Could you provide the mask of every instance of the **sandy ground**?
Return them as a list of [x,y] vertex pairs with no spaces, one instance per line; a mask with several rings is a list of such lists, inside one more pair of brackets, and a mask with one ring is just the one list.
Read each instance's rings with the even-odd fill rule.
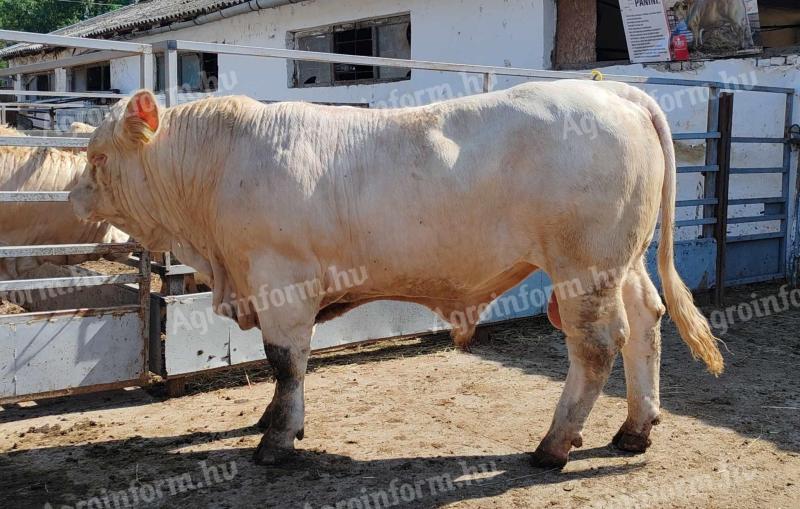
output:
[[[268,368],[239,369],[193,381],[188,397],[166,400],[158,387],[21,404],[0,410],[0,505],[4,507],[124,507],[125,496],[131,505],[172,508],[231,507],[375,508],[392,507],[545,507],[794,508],[800,506],[800,339],[800,308],[735,325],[726,335],[728,371],[717,380],[691,359],[670,323],[665,324],[662,388],[663,423],[653,431],[653,447],[644,455],[621,454],[607,445],[626,415],[623,375],[619,364],[586,425],[584,446],[562,472],[531,468],[527,458],[547,429],[566,374],[567,363],[562,336],[543,319],[528,319],[493,328],[489,339],[469,354],[456,352],[444,336],[383,343],[348,352],[314,356],[306,383],[307,413],[304,441],[297,443],[301,451],[295,463],[279,468],[256,467],[250,457],[261,435],[253,428],[273,390]],[[778,287],[758,287],[759,295],[774,293]],[[749,300],[749,289],[733,297]]]

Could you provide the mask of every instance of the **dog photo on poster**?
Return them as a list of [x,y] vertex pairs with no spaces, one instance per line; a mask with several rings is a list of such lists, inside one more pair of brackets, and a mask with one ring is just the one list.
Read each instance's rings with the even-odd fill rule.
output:
[[[760,53],[760,25],[757,0],[623,0],[621,6],[631,60],[637,62],[696,60]],[[642,22],[646,15],[648,21],[646,26]],[[659,9],[663,17],[656,14]]]

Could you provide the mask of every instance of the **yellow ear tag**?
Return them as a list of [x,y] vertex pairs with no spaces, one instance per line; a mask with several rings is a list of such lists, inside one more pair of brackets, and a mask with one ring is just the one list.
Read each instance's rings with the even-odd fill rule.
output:
[[592,80],[595,81],[600,81],[604,80],[604,76],[603,73],[596,69],[595,69],[591,71]]

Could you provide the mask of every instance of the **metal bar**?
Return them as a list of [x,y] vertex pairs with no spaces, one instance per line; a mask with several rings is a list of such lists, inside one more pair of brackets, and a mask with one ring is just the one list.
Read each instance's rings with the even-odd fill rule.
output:
[[706,198],[702,199],[682,200],[676,202],[676,207],[691,207],[705,205],[714,205],[718,204],[718,200],[715,198]]
[[116,275],[86,276],[55,278],[22,280],[0,281],[0,293],[14,291],[21,291],[62,288],[96,286],[116,284],[127,284],[140,282],[141,278],[140,274],[118,274]]
[[719,95],[719,119],[718,126],[721,136],[718,142],[717,154],[720,171],[717,175],[716,188],[716,194],[718,201],[715,213],[717,219],[714,229],[714,236],[716,240],[716,266],[715,305],[721,307],[724,303],[727,256],[727,248],[726,239],[727,235],[730,173],[734,99],[734,93],[726,92]]
[[702,133],[673,133],[672,137],[674,141],[687,140],[719,139],[721,135],[717,130],[713,130],[708,132]]
[[729,205],[738,205],[757,204],[780,203],[785,203],[786,199],[782,197],[769,197],[765,198],[753,198],[729,199]]
[[142,246],[134,242],[111,244],[98,243],[88,244],[39,245],[35,246],[16,246],[0,247],[0,259],[5,258],[48,256],[121,253],[141,251]]
[[89,142],[89,138],[65,137],[49,137],[27,136],[0,136],[0,146],[31,147],[49,147],[72,148],[86,148]]
[[[713,167],[714,171],[706,171],[703,175],[703,196],[707,198],[719,199],[716,192],[717,172],[719,172],[718,155],[718,144],[709,142],[707,139],[704,146],[705,150],[705,165]],[[707,122],[706,127],[708,131],[715,132],[719,132],[719,104],[720,90],[716,87],[711,87],[709,93],[709,97],[707,107]],[[716,217],[717,206],[704,206],[702,213],[702,217],[707,218]],[[711,239],[714,235],[714,228],[710,225],[706,225],[702,230],[702,237]]]
[[762,168],[756,167],[746,167],[744,168],[731,168],[730,170],[731,174],[778,174],[787,172],[787,169],[780,167],[766,167]]
[[177,105],[178,79],[178,55],[177,50],[171,48],[166,50],[164,59],[165,63],[165,103],[167,107],[171,107]]
[[[792,145],[788,140],[793,122],[794,93],[787,94],[785,107],[784,134],[788,141],[784,144],[783,159],[782,185],[781,194],[787,204],[790,196],[790,186],[792,149]],[[781,269],[785,271],[785,275],[793,275],[792,269],[793,261],[789,259],[789,253],[790,245],[788,241],[789,236],[788,231],[790,221],[782,221],[781,226],[781,231],[784,235],[780,247],[780,257],[779,262]],[[785,204],[783,210],[788,215],[789,211]],[[796,209],[794,212],[796,217]]]
[[150,328],[149,324],[150,320],[150,294],[151,278],[150,280],[151,268],[150,253],[146,250],[141,252],[139,260],[139,285],[138,289],[139,305],[139,310],[142,329],[141,334],[143,346],[142,351],[144,369],[142,374],[143,380],[146,380],[148,375],[149,357]]
[[747,242],[779,238],[783,238],[784,234],[780,232],[772,232],[768,233],[754,234],[746,235],[734,236],[730,236],[726,239],[728,243]]
[[151,48],[149,51],[142,53],[140,57],[140,85],[142,89],[146,89],[154,91],[154,72],[154,58]]
[[55,390],[51,391],[0,398],[0,405],[7,405],[23,401],[32,401],[42,399],[86,394],[130,387],[139,387],[143,385],[143,381],[139,379],[125,381],[97,384],[88,386],[74,387]]
[[700,172],[704,173],[717,172],[719,171],[719,166],[715,164],[714,165],[692,166],[681,166],[677,167],[677,173],[696,173]]
[[140,53],[132,52],[104,51],[97,51],[63,59],[41,62],[16,66],[8,69],[0,69],[0,77],[11,76],[17,73],[28,74],[32,74],[51,70],[60,67],[73,67],[108,61],[112,59],[138,55]]
[[66,36],[25,32],[8,30],[0,30],[0,40],[60,47],[93,49],[104,50],[124,51],[136,53],[141,53],[150,49],[150,45],[146,44],[103,39],[94,39]]
[[23,91],[24,93],[24,77],[22,73],[17,73],[14,77],[14,83],[15,97],[16,101],[24,101]]
[[0,102],[0,106],[4,107],[29,108],[86,108],[87,106],[83,104],[59,103],[48,103],[26,102]]
[[[22,96],[31,96],[54,97],[79,98],[117,99],[129,97],[125,94],[110,93],[76,92],[37,91],[19,90],[15,90],[13,95]],[[22,101],[22,98],[18,98],[18,101]]]
[[44,192],[6,191],[0,191],[0,203],[17,202],[67,202],[69,193],[65,191],[53,192]]
[[[155,46],[182,51],[190,51],[247,56],[288,59],[319,62],[374,66],[396,67],[400,68],[475,73],[480,74],[489,73],[498,75],[521,76],[550,79],[593,79],[593,75],[589,72],[563,71],[553,71],[468,64],[458,64],[428,61],[337,54],[296,50],[177,40],[172,40]],[[714,86],[725,89],[745,90],[782,93],[793,93],[794,89],[777,87],[749,86],[702,80],[684,80],[638,76],[605,74],[603,79],[630,83],[701,87],[709,87]]]
[[790,141],[786,138],[763,137],[733,137],[731,142],[735,143],[764,144],[782,144]]
[[486,93],[491,92],[493,83],[492,84],[493,78],[493,74],[491,73],[484,73],[483,76],[483,92]]
[[756,283],[762,282],[766,282],[785,279],[785,275],[782,273],[775,273],[771,274],[752,276],[741,278],[735,279],[728,282],[732,286],[737,286]]
[[702,218],[687,220],[675,221],[675,227],[699,226],[702,225],[712,225],[717,222],[716,218]]
[[770,214],[772,215],[751,216],[730,218],[726,219],[729,224],[736,224],[749,223],[764,222],[781,220],[785,220],[788,216],[785,214]]

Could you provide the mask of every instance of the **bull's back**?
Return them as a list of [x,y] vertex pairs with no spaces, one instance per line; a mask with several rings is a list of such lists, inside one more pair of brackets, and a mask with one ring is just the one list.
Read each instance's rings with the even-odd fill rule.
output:
[[[618,223],[618,208],[659,197],[664,165],[658,138],[646,111],[620,96],[616,84],[604,85],[570,81],[528,84],[505,91],[406,110],[383,113],[384,123],[372,134],[360,162],[334,168],[330,178],[346,179],[359,188],[336,203],[347,203],[345,249],[355,249],[365,262],[378,260],[386,272],[404,271],[413,273],[458,271],[468,273],[478,280],[521,259],[539,259],[550,256],[546,251],[547,240],[569,229],[610,227]],[[591,243],[590,231],[575,231],[571,233]],[[639,166],[632,168],[624,163],[630,161]]]

